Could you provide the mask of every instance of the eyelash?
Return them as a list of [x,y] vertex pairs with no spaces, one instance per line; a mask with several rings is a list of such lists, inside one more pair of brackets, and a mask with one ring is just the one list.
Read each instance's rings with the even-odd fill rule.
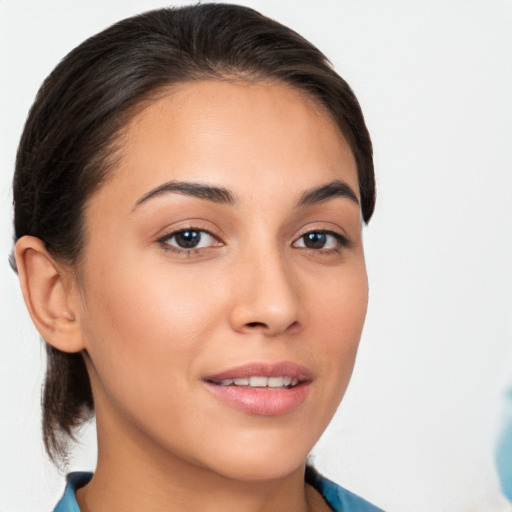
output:
[[[191,226],[176,230],[162,237],[157,240],[164,250],[176,254],[180,256],[189,257],[195,254],[199,255],[201,251],[216,246],[186,248],[182,248],[170,245],[169,241],[178,235],[188,232],[206,234],[221,246],[224,245],[217,237],[206,229]],[[296,247],[297,242],[304,239],[307,235],[325,235],[333,237],[336,242],[336,247],[326,249],[322,248],[316,248],[308,247],[304,245],[298,248],[307,250],[308,252],[320,255],[330,255],[335,253],[339,253],[344,249],[350,247],[351,243],[349,239],[337,232],[329,230],[318,229],[314,229],[302,233],[291,245]]]
[[351,244],[350,240],[343,235],[337,232],[331,230],[319,229],[312,229],[307,231],[302,234],[294,241],[293,246],[300,240],[304,240],[307,235],[325,235],[330,236],[334,238],[337,246],[327,249],[323,248],[312,248],[303,246],[301,248],[313,253],[320,255],[324,255],[328,256],[334,254],[342,252],[342,250],[348,248]]
[[190,257],[195,254],[200,254],[200,250],[208,249],[212,246],[204,247],[182,248],[170,245],[169,241],[178,235],[183,233],[190,232],[205,234],[212,238],[216,242],[223,245],[217,237],[206,229],[192,226],[181,228],[163,236],[158,241],[164,250],[182,256]]

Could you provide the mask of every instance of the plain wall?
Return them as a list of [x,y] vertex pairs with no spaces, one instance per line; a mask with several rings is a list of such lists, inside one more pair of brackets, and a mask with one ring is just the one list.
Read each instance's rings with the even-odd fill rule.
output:
[[[495,512],[507,509],[496,474],[494,454],[500,428],[504,391],[512,382],[512,0],[370,0],[240,1],[294,28],[318,46],[331,59],[340,74],[351,84],[361,103],[374,142],[378,200],[375,216],[364,233],[370,284],[369,312],[353,380],[337,415],[315,451],[316,466],[330,478],[388,510],[399,512]],[[63,490],[63,479],[45,457],[40,434],[40,391],[44,367],[43,349],[23,305],[16,278],[6,262],[11,246],[11,180],[17,144],[25,118],[40,83],[62,57],[82,40],[117,20],[167,3],[147,0],[1,0],[0,5],[0,262],[0,512],[50,510]],[[94,469],[94,433],[90,428],[70,467],[74,469]]]

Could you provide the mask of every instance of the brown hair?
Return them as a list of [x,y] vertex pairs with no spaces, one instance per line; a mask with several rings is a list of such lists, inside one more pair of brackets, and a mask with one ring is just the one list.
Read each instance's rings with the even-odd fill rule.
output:
[[[170,85],[195,80],[237,77],[250,80],[275,79],[300,89],[316,100],[332,115],[351,147],[357,164],[363,219],[368,222],[373,212],[375,201],[375,188],[371,141],[357,99],[348,85],[334,70],[321,52],[297,33],[249,8],[223,4],[205,4],[188,7],[161,9],[123,20],[87,40],[67,55],[44,82],[30,111],[18,149],[14,179],[15,240],[25,235],[39,237],[55,258],[69,265],[79,264],[83,242],[83,213],[87,201],[105,180],[111,167],[117,137],[138,106],[153,94]],[[47,369],[42,401],[44,442],[48,453],[55,462],[65,459],[68,440],[75,428],[93,415],[94,407],[90,384],[82,355],[61,352],[47,344]]]

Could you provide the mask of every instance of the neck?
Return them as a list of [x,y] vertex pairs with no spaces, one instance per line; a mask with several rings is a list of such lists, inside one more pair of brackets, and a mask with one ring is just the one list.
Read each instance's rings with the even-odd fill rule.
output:
[[115,510],[156,512],[161,510],[196,512],[224,512],[231,509],[240,512],[267,512],[282,511],[305,512],[322,509],[322,501],[314,490],[304,484],[304,464],[282,477],[263,480],[238,480],[168,453],[162,454],[162,450],[133,431],[119,435],[118,428],[115,436],[107,436],[98,421],[98,462],[94,477],[89,484],[77,492],[77,499],[82,512],[99,512]]

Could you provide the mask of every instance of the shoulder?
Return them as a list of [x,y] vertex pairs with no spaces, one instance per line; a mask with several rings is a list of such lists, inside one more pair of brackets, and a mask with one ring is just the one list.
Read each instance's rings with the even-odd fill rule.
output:
[[80,512],[80,510],[77,503],[75,494],[78,489],[86,485],[91,479],[93,474],[88,472],[74,472],[69,474],[68,474],[66,488],[63,496],[54,509],[53,512]]
[[382,509],[378,508],[362,498],[338,485],[321,475],[313,468],[308,466],[306,470],[306,482],[313,486],[324,498],[330,507],[336,512],[383,512]]

